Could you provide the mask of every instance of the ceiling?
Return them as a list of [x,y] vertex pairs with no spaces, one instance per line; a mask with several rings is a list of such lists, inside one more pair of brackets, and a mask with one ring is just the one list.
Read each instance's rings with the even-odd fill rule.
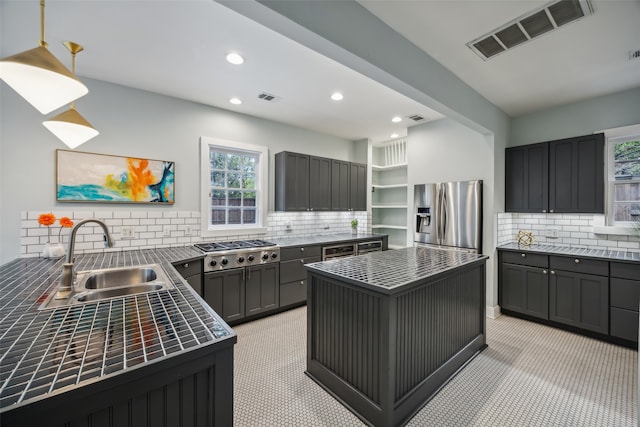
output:
[[[350,140],[369,138],[375,141],[389,140],[394,132],[404,137],[407,127],[443,117],[438,113],[210,0],[121,1],[115,0],[48,0],[46,10],[46,39],[53,54],[68,65],[71,57],[60,42],[69,40],[82,44],[86,50],[77,56],[76,68],[78,75],[184,99],[293,125]],[[640,60],[628,62],[628,50],[640,48],[640,1],[595,1],[595,14],[484,62],[464,44],[546,2],[515,0],[431,1],[376,0],[359,2],[365,7],[445,66],[509,115],[515,116],[551,106],[640,86]],[[36,47],[39,36],[39,0],[0,0],[1,57]],[[236,66],[226,62],[225,55],[233,50],[246,58],[244,65]],[[257,98],[262,91],[281,98],[274,103]],[[334,91],[343,92],[344,100],[337,102],[329,98]],[[242,98],[242,105],[232,105],[227,101],[232,97]],[[416,114],[425,118],[413,123],[405,117]],[[394,115],[405,119],[398,124],[390,122]]]

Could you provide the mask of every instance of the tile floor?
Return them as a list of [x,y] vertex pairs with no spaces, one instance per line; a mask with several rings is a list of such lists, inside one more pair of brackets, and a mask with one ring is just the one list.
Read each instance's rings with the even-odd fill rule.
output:
[[[495,320],[487,319],[487,347],[406,425],[411,426],[573,426],[579,427],[636,426],[637,408],[637,352],[553,328],[503,315]],[[363,426],[362,422],[304,374],[306,363],[306,306],[235,327],[238,337],[235,353],[234,426],[296,426]]]

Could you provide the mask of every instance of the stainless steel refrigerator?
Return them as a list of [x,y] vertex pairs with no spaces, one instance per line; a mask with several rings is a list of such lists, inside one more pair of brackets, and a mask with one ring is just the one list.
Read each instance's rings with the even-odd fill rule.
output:
[[481,253],[482,249],[482,180],[450,182],[414,185],[414,231],[416,244],[432,245],[455,249],[466,249]]

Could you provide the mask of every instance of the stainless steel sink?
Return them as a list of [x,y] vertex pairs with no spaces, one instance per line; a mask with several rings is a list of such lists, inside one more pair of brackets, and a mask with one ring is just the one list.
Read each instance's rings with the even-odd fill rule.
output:
[[55,299],[55,292],[48,297],[38,309],[43,309],[81,304],[149,292],[173,289],[174,285],[159,264],[151,264],[141,266],[79,271],[76,277],[71,295],[66,299]]
[[95,271],[78,272],[77,283],[79,288],[92,289],[101,289],[126,286],[149,282],[156,280],[158,276],[156,270],[151,266],[142,266],[140,267],[133,267],[101,270]]

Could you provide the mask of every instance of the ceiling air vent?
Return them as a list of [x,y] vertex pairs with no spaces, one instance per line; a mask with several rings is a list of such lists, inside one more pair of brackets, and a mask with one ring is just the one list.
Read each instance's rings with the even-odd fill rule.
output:
[[468,43],[467,46],[484,60],[491,58],[512,48],[529,41],[536,37],[554,30],[568,23],[593,14],[593,9],[589,0],[559,0],[547,5],[543,8],[534,10],[524,15],[504,24],[490,32]]
[[633,50],[629,51],[629,60],[635,60],[640,59],[640,49],[636,50]]
[[258,94],[258,98],[268,102],[272,102],[272,103],[280,101],[282,98],[276,95],[270,94],[266,92],[262,92]]
[[415,114],[413,115],[407,116],[407,118],[416,122],[423,120],[425,118],[419,115]]

